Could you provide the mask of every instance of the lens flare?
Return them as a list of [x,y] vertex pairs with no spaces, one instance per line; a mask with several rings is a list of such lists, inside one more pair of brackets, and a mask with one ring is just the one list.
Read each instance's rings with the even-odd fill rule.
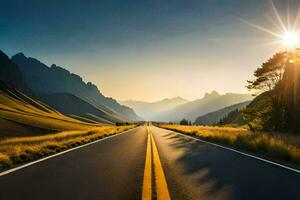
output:
[[[271,28],[261,26],[250,22],[244,19],[239,18],[241,21],[253,27],[258,30],[262,31],[269,34],[270,35],[276,40],[267,44],[278,44],[279,46],[276,50],[276,51],[280,49],[289,50],[293,50],[299,47],[300,39],[300,29],[299,25],[300,19],[300,4],[298,4],[298,10],[294,19],[290,19],[290,11],[291,10],[287,9],[287,15],[286,20],[283,20],[278,11],[275,5],[272,0],[271,1],[271,6],[273,13],[273,17],[269,18],[269,19],[275,27]],[[274,32],[274,28],[276,29]]]
[[292,48],[296,48],[299,42],[299,36],[296,32],[292,32],[293,31],[289,32],[285,32],[282,37],[282,41],[283,45],[290,49]]

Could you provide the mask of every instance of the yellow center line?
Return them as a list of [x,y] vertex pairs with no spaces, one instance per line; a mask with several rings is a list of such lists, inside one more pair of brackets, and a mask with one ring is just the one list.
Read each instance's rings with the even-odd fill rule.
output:
[[151,200],[153,195],[152,194],[152,163],[153,165],[154,169],[154,174],[156,193],[156,199],[159,200],[170,200],[170,197],[165,177],[164,173],[160,159],[155,141],[147,126],[147,128],[148,135],[147,142],[146,158],[145,165],[144,174],[143,185],[142,196],[142,200]]
[[151,135],[152,145],[153,158],[154,166],[156,190],[157,199],[160,200],[170,200],[170,197],[164,173],[160,160],[157,148],[152,134],[149,135]]
[[152,164],[151,147],[151,143],[150,134],[148,133],[147,145],[146,156],[145,166],[144,173],[143,185],[142,196],[142,200],[151,200],[152,198]]

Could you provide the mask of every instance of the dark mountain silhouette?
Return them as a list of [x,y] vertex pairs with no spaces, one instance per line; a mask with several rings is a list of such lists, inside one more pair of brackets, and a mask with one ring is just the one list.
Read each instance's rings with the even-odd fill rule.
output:
[[0,52],[0,80],[1,80],[6,83],[7,86],[10,87],[14,88],[27,94],[32,94],[31,90],[28,87],[19,68],[15,63],[11,61],[7,55],[1,51]]
[[[124,117],[123,119],[113,113],[109,113],[104,111],[103,110],[96,107],[85,101],[74,95],[66,93],[57,93],[55,94],[47,95],[43,95],[39,97],[40,99],[48,105],[55,108],[60,112],[66,115],[70,115],[71,116],[82,120],[84,119],[88,119],[87,121],[91,120],[95,122],[102,123],[108,123],[115,124],[115,122],[121,122],[125,121]],[[97,118],[96,118],[92,116],[97,116]]]
[[194,124],[199,125],[213,125],[219,123],[221,119],[225,117],[231,112],[237,110],[239,110],[246,107],[251,101],[247,101],[245,102],[244,102],[236,104],[220,109],[216,111],[211,112],[198,117],[195,121]]
[[188,102],[188,101],[180,97],[176,97],[172,98],[166,98],[160,101],[152,102],[136,101],[132,100],[124,101],[121,102],[122,104],[130,107],[134,109],[136,113],[144,118],[144,119],[149,120],[155,120],[155,116],[159,113],[175,108],[175,107],[185,103]]
[[223,95],[218,94],[215,90],[213,92],[205,94],[203,98],[183,104],[178,106],[173,109],[164,112],[157,116],[156,120],[161,121],[167,121],[165,122],[173,121],[178,122],[182,119],[185,118],[191,121],[195,121],[197,117],[209,112],[211,112],[231,105],[249,100],[253,98],[250,94],[241,94],[227,93]]
[[129,120],[140,120],[140,119],[131,108],[124,106],[120,105],[117,101],[111,98],[105,97],[98,89],[95,85],[90,82],[86,83],[83,81],[81,77],[75,74],[71,73],[67,70],[54,64],[50,67],[49,67],[38,60],[34,58],[27,57],[22,53],[18,53],[12,57],[13,62],[20,66],[20,68],[29,87],[36,93],[40,95],[46,95],[58,93],[67,93],[72,94],[79,97],[89,103],[103,108],[108,112],[114,112]]

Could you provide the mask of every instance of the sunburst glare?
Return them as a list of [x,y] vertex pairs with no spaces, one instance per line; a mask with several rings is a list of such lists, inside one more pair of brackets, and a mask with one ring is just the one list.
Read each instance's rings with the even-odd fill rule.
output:
[[285,22],[280,15],[277,8],[276,7],[272,0],[270,1],[272,10],[274,15],[273,18],[269,19],[272,23],[272,24],[277,30],[278,31],[274,31],[269,28],[264,27],[250,22],[244,19],[239,19],[243,22],[259,30],[269,34],[274,37],[274,41],[270,44],[279,44],[278,48],[276,48],[276,50],[280,49],[291,50],[296,48],[299,47],[300,35],[299,36],[300,27],[298,27],[298,23],[300,16],[300,9],[299,7],[298,12],[292,23],[291,23],[289,6],[288,4],[286,23]]

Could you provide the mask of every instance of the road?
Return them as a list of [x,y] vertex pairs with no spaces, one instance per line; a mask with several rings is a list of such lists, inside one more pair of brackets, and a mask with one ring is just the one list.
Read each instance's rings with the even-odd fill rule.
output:
[[0,177],[0,199],[7,199],[11,200],[18,199],[26,200],[45,199],[82,199],[86,200],[91,199],[123,199],[144,199],[155,198],[164,200],[171,199],[203,199],[207,200],[212,199],[232,200],[237,199],[248,200],[273,199],[299,199],[300,174],[235,152],[230,151],[189,138],[168,130],[161,129],[153,126],[142,126],[119,135],[32,165],[9,174]]

